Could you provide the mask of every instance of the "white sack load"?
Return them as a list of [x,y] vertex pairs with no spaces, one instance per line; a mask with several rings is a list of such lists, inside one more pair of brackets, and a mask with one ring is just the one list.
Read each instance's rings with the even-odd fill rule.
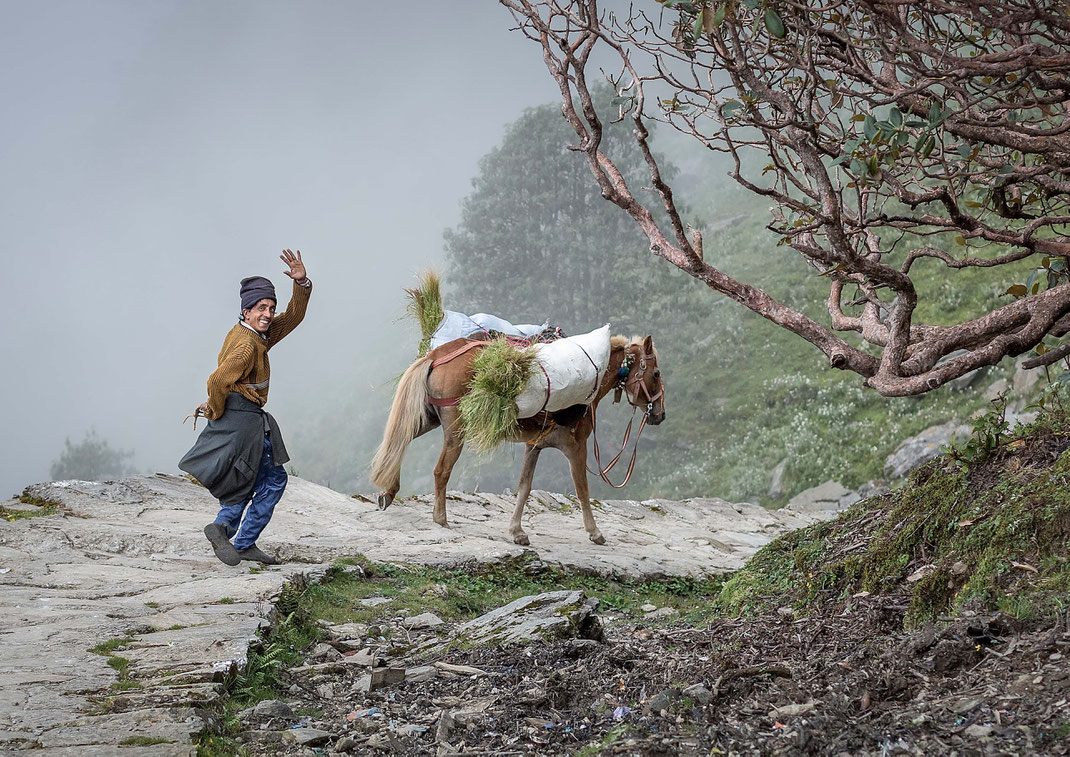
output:
[[455,311],[444,310],[444,317],[430,339],[430,350],[455,339],[464,338],[477,333],[485,333],[492,331],[511,336],[530,337],[540,333],[547,325],[520,324],[516,325],[496,316],[484,313],[477,313],[471,316]]
[[[550,343],[533,345],[542,370],[536,370],[526,386],[517,399],[518,418],[532,417],[542,410],[553,411],[561,410],[576,404],[590,404],[608,366],[610,351],[610,325],[606,325],[586,334],[561,339]],[[549,400],[547,396],[549,378]]]

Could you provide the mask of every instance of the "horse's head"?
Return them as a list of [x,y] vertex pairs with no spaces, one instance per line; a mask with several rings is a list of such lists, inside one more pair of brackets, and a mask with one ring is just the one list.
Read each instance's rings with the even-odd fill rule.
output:
[[665,389],[658,363],[657,353],[653,346],[652,337],[648,335],[644,338],[633,339],[625,348],[624,364],[627,368],[627,373],[622,369],[621,373],[626,375],[623,379],[623,388],[631,405],[645,411],[647,422],[652,425],[659,425],[665,418],[665,408],[664,403]]

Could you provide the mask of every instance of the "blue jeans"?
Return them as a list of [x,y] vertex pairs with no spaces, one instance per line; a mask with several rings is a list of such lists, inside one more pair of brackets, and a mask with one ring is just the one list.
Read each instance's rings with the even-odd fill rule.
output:
[[[263,453],[251,497],[249,501],[221,507],[214,522],[224,526],[228,537],[233,537],[233,545],[239,552],[255,545],[257,539],[271,519],[275,505],[279,502],[287,485],[288,477],[282,465],[274,465],[271,445],[269,436],[265,435]],[[242,515],[248,505],[248,509],[243,520]]]

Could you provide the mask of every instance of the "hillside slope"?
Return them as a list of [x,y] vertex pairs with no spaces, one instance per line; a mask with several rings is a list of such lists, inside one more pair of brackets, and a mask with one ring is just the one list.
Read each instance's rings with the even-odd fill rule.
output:
[[1070,604],[1070,564],[1066,545],[1070,532],[1070,424],[1061,409],[1044,413],[1031,425],[1008,434],[995,413],[977,420],[973,440],[917,469],[901,489],[858,503],[837,519],[788,534],[765,547],[724,588],[720,599],[728,611],[750,612],[767,606],[804,608],[835,605],[849,608],[854,600],[877,595],[893,598],[900,604],[902,625],[908,627],[971,607],[984,611],[998,611],[1022,620],[1066,611]]

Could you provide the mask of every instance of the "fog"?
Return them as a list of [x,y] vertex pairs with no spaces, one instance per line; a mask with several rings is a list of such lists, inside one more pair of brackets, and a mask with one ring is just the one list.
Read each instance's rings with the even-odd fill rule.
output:
[[403,309],[401,289],[413,283],[416,272],[442,260],[442,230],[455,223],[478,162],[525,107],[555,100],[557,94],[536,46],[510,30],[510,14],[493,2],[241,2],[73,2],[0,0],[0,98],[0,219],[5,249],[4,325],[0,334],[0,385],[6,422],[0,466],[0,496],[45,479],[66,438],[77,442],[92,425],[114,447],[133,450],[137,470],[171,472],[196,435],[181,419],[201,402],[223,338],[238,314],[238,280],[258,273],[274,280],[284,306],[290,286],[278,256],[282,248],[301,249],[315,289],[307,318],[298,331],[272,352],[271,408],[285,429],[301,423],[301,412],[322,412],[330,388],[346,381],[380,387],[399,371],[381,357],[415,329],[398,321]]

